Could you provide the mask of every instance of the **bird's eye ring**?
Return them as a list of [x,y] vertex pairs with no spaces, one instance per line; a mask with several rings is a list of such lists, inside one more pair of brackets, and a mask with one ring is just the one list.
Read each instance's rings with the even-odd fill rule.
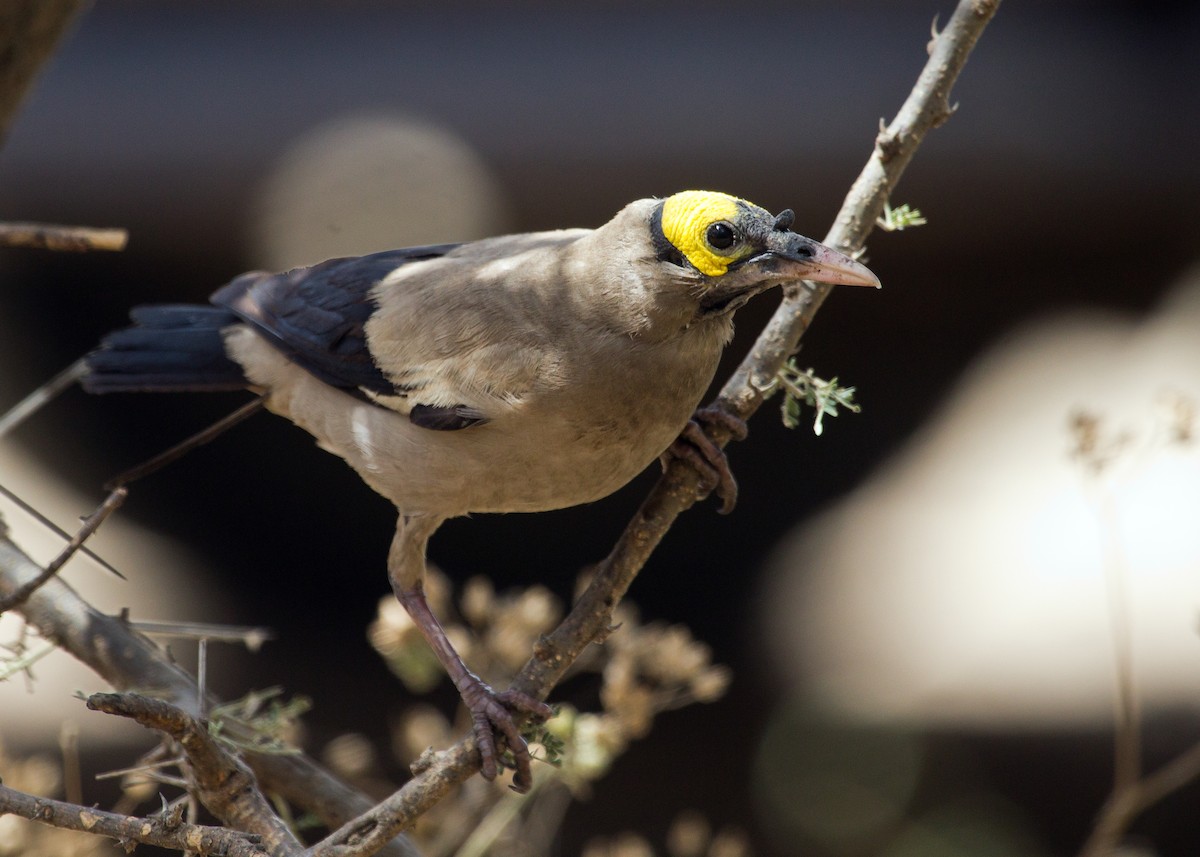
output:
[[706,230],[705,239],[710,246],[717,250],[726,250],[733,246],[737,239],[737,234],[733,226],[725,221],[720,221],[710,225]]

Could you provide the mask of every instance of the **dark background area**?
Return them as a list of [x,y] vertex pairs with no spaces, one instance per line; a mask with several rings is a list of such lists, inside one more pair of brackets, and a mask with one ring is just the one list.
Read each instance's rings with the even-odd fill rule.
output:
[[[558,4],[528,1],[502,9],[483,3],[96,3],[45,71],[0,153],[0,218],[128,227],[131,245],[123,254],[71,256],[7,250],[0,263],[5,284],[0,312],[0,408],[90,349],[137,302],[200,300],[250,264],[245,237],[254,188],[295,136],[331,117],[358,110],[424,116],[459,132],[490,165],[510,202],[513,231],[602,223],[628,200],[696,186],[730,191],[772,209],[795,208],[798,231],[820,238],[870,149],[879,118],[893,116],[924,61],[931,17],[953,7],[938,2]],[[872,236],[868,260],[886,288],[835,292],[805,340],[800,362],[858,387],[865,412],[827,422],[824,437],[783,429],[770,406],[753,421],[750,440],[729,452],[743,492],[736,514],[724,519],[706,502],[680,519],[630,593],[647,617],[685,623],[737,672],[732,693],[722,702],[667,715],[567,819],[561,853],[575,853],[585,837],[633,827],[658,839],[673,815],[688,806],[749,829],[761,853],[795,853],[800,847],[764,834],[747,788],[753,743],[777,688],[760,667],[751,598],[761,563],[785,530],[853,487],[915,431],[968,361],[1019,322],[1083,304],[1136,312],[1149,308],[1197,255],[1200,15],[1195,6],[1129,2],[1036,4],[1008,1],[986,33],[953,95],[961,109],[926,141],[893,200],[917,205],[931,222],[917,231]],[[257,655],[218,651],[216,688],[226,694],[219,667],[315,698],[309,721],[314,746],[347,729],[385,740],[389,716],[405,704],[404,692],[367,645],[364,630],[387,586],[383,565],[395,514],[342,464],[284,421],[262,416],[139,486],[121,513],[177,539],[197,552],[230,593],[228,622],[270,625],[280,638]],[[579,568],[602,557],[651,484],[651,472],[600,504],[533,516],[485,516],[448,523],[433,541],[431,557],[458,580],[486,571],[500,588],[541,581],[566,598]],[[1107,735],[939,735],[927,738],[940,754],[966,764],[1036,820],[1039,839],[1052,854],[1076,850],[1109,786]],[[104,480],[233,409],[245,396],[90,398],[74,390],[16,436],[33,456],[97,497]],[[1141,826],[1165,853],[1195,853],[1194,788],[1156,811]],[[773,307],[769,297],[743,309],[719,381],[742,355]]]

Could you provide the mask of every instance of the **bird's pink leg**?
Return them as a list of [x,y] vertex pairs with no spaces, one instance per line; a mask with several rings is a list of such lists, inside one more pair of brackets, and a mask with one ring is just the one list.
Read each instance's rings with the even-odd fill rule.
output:
[[531,759],[527,743],[521,736],[513,713],[518,713],[545,720],[553,714],[548,704],[512,689],[498,693],[469,670],[453,647],[440,623],[429,607],[423,590],[425,543],[442,521],[436,518],[402,515],[397,526],[397,533],[389,553],[389,575],[395,594],[417,626],[451,679],[471,714],[476,743],[481,757],[481,774],[490,781],[498,774],[496,731],[502,735],[513,755],[516,767],[511,788],[523,794],[532,786]]

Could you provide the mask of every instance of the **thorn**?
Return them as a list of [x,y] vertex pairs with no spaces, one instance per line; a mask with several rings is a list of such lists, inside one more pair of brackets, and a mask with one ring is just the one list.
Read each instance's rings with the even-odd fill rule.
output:
[[170,807],[165,813],[163,821],[163,827],[168,831],[176,829],[183,823],[184,803],[179,802]]
[[[0,484],[0,493],[43,526],[65,541],[69,542],[74,537],[55,524],[48,518],[13,492]],[[99,564],[103,569],[123,580],[127,580],[126,576],[107,561],[85,546],[81,546],[80,552]],[[81,520],[86,520],[86,516],[82,516]]]
[[876,144],[881,160],[886,163],[899,152],[900,144],[898,136],[886,130],[877,137]]
[[935,128],[940,126],[950,119],[959,107],[959,103],[957,102],[952,105],[946,104],[944,108],[935,115],[932,120],[931,126]]
[[592,640],[592,644],[598,645],[602,645],[608,640],[611,635],[622,627],[623,623],[616,623],[607,625],[597,633]]

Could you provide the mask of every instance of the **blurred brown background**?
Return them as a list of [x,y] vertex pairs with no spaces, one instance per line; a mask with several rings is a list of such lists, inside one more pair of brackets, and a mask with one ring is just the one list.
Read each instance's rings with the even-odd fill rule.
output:
[[[952,4],[888,0],[834,2],[374,3],[99,2],[85,14],[39,81],[0,154],[0,218],[128,227],[131,245],[123,254],[72,256],[8,250],[0,260],[0,408],[84,353],[137,302],[198,301],[241,270],[308,263],[338,253],[605,221],[628,200],[693,187],[727,190],[772,209],[795,208],[798,231],[820,238],[869,152],[880,117],[892,117],[923,64],[931,19]],[[865,412],[827,420],[824,437],[784,429],[769,406],[730,456],[743,490],[737,513],[722,519],[708,503],[681,519],[630,594],[647,616],[687,624],[737,671],[730,698],[667,716],[566,819],[560,852],[571,855],[588,836],[634,827],[658,840],[676,812],[694,806],[716,823],[744,826],[761,854],[905,853],[904,823],[934,817],[968,791],[985,809],[952,817],[990,820],[1004,853],[1073,853],[1107,791],[1112,753],[1102,706],[1064,724],[1031,716],[1013,728],[972,718],[910,716],[812,726],[801,715],[795,745],[880,747],[885,771],[905,770],[882,823],[839,839],[783,817],[763,793],[763,735],[779,737],[779,706],[816,695],[768,637],[758,603],[769,558],[790,531],[852,491],[923,436],[968,363],[1030,322],[1083,310],[1133,323],[1159,306],[1200,252],[1196,202],[1200,186],[1200,9],[1193,5],[1122,2],[1035,4],[1008,0],[983,38],[954,93],[960,111],[923,146],[893,200],[919,206],[930,225],[870,240],[869,261],[886,288],[835,293],[805,340],[800,362],[857,387]],[[160,616],[270,625],[281,638],[258,655],[216,651],[212,683],[226,696],[273,682],[314,697],[312,744],[352,729],[386,741],[389,718],[407,701],[363,636],[386,582],[383,563],[394,514],[341,464],[283,421],[262,416],[136,488],[122,515],[180,543],[204,566],[226,607],[196,616],[190,595]],[[90,398],[74,390],[17,435],[20,451],[91,497],[104,480],[232,409],[244,396]],[[536,516],[482,517],[445,526],[432,546],[432,558],[458,579],[486,570],[501,588],[542,581],[565,598],[578,568],[603,556],[650,483],[650,474],[601,504]],[[1160,761],[1195,740],[1200,670],[1179,678],[1182,698],[1150,710],[1149,757]],[[1195,786],[1152,811],[1136,829],[1164,855],[1196,852]],[[766,298],[740,312],[732,366],[772,308]],[[1048,445],[1067,450],[1065,415],[1077,398],[1062,378]],[[995,412],[990,427],[1022,420],[1021,399]],[[1154,372],[1117,392],[1120,398],[1154,392]],[[159,569],[125,564],[133,588]],[[1043,365],[1023,366],[1029,389],[1038,387]],[[953,560],[971,567],[970,543]]]

